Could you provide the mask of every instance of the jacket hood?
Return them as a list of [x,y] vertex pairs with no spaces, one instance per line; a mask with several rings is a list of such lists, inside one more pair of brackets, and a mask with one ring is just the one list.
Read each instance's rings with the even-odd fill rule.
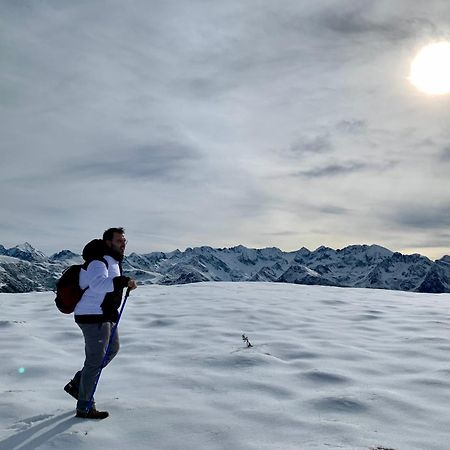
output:
[[90,262],[94,260],[103,258],[106,253],[107,255],[107,249],[106,245],[102,239],[94,239],[87,244],[84,248],[82,254],[83,259],[87,262]]

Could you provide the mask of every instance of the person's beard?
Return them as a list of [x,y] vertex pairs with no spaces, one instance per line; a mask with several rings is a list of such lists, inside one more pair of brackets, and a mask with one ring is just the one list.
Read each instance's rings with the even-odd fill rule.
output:
[[122,262],[124,258],[124,254],[119,250],[117,250],[112,247],[108,247],[108,249],[107,254],[115,259],[120,262]]

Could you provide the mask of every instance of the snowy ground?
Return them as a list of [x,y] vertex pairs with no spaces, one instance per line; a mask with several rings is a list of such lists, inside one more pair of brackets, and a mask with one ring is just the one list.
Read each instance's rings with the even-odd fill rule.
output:
[[[146,286],[132,292],[119,328],[122,346],[120,354],[103,373],[96,396],[98,408],[110,411],[110,417],[102,421],[88,421],[74,417],[75,402],[61,388],[80,367],[84,356],[82,335],[71,316],[63,316],[54,306],[52,293],[0,294],[0,449],[155,449],[159,450],[348,449],[391,448],[398,450],[442,450],[450,448],[450,296],[360,289],[347,289],[264,283],[204,283],[184,286]],[[243,332],[255,347],[246,348],[241,338]]]

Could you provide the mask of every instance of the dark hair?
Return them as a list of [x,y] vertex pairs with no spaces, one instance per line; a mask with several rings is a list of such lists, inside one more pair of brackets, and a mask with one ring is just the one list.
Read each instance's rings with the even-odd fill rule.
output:
[[113,238],[114,233],[124,234],[125,232],[124,228],[122,227],[118,227],[120,228],[110,228],[104,231],[103,236],[103,240],[106,241],[106,240],[111,241]]

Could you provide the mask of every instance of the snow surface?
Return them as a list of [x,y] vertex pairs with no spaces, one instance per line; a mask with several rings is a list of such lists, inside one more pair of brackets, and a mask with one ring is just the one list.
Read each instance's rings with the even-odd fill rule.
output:
[[[75,401],[61,389],[81,365],[84,357],[82,334],[71,317],[60,314],[53,305],[53,293],[0,294],[1,315],[0,324],[0,449],[135,449],[226,450],[355,449],[388,448],[399,450],[444,450],[450,447],[450,296],[391,291],[266,283],[227,283],[223,282],[172,286],[143,286],[132,292],[119,327],[122,347],[118,356],[103,373],[96,396],[97,406],[110,412],[110,417],[100,422],[74,418]],[[248,349],[240,337],[244,332],[254,346]]]

